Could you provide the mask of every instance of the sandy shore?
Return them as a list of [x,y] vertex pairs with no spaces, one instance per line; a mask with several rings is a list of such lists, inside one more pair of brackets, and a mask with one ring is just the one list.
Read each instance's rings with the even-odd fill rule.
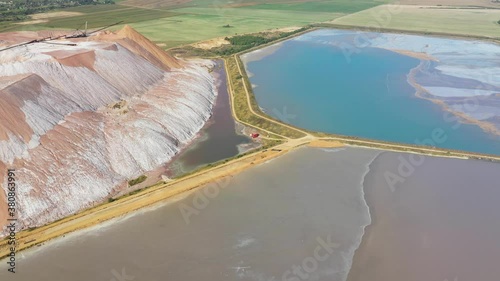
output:
[[340,142],[336,141],[318,140],[314,140],[307,144],[307,146],[311,147],[328,148],[334,148],[346,146]]
[[439,60],[436,58],[426,53],[420,52],[415,52],[407,50],[393,49],[387,49],[389,50],[397,53],[415,58],[422,60],[434,61],[438,62]]
[[207,50],[214,48],[219,47],[223,45],[227,45],[231,43],[225,39],[227,37],[219,37],[217,38],[216,38],[199,42],[195,43],[192,44],[193,47]]

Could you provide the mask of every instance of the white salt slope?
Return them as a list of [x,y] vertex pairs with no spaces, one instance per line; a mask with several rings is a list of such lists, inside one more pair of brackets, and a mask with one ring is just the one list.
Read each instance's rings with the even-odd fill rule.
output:
[[213,66],[213,62],[200,60],[183,63],[183,67],[166,72],[146,59],[117,43],[91,40],[87,42],[78,42],[78,47],[40,44],[0,52],[0,72],[2,83],[0,90],[0,103],[13,106],[8,110],[4,109],[0,121],[0,166],[16,167],[17,174],[19,214],[20,224],[23,228],[42,225],[91,206],[124,187],[124,182],[166,163],[185,145],[192,139],[210,116],[216,93],[214,79],[206,68]]

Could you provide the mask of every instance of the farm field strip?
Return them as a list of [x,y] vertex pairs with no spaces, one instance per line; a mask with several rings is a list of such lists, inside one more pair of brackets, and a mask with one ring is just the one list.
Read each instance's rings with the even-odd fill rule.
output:
[[[274,11],[262,11],[257,17],[256,14],[247,16],[236,9],[232,9],[229,12],[218,14],[212,9],[192,9],[180,9],[172,10],[181,13],[185,13],[172,17],[140,22],[131,24],[132,27],[154,41],[161,44],[165,48],[186,44],[218,37],[223,37],[238,34],[257,32],[275,28],[294,26],[304,26],[319,21],[325,21],[333,19],[341,15],[339,14],[323,13],[294,13],[289,17]],[[232,27],[226,28],[222,27],[228,24]],[[184,30],[180,34],[179,30]],[[252,14],[252,11],[246,13]]]
[[346,0],[339,0],[335,1],[292,1],[284,3],[266,3],[243,7],[243,8],[254,9],[279,10],[298,11],[321,12],[350,13],[352,13],[367,9],[382,4],[387,3],[393,1],[383,0],[378,1],[376,0],[362,0],[358,1]]
[[[389,29],[414,31],[423,32],[434,32],[470,36],[485,36],[495,38],[500,38],[500,25],[497,23],[500,19],[500,9],[473,9],[443,8],[423,6],[406,6],[382,5],[356,13],[344,16],[331,21],[333,24],[376,28],[380,27]],[[390,14],[390,19],[383,18],[378,21],[376,15],[388,14],[387,11],[397,11]]]
[[[237,34],[258,32],[274,28],[279,28],[293,26],[302,26],[314,23],[334,20],[351,12],[385,3],[390,0],[365,0],[353,2],[349,0],[329,1],[322,0],[318,1],[277,1],[267,5],[265,0],[242,0],[235,3],[228,1],[197,0],[176,4],[172,1],[166,1],[150,0],[143,3],[135,1],[133,6],[127,6],[134,1],[119,1],[114,5],[97,5],[67,8],[60,11],[82,13],[73,17],[46,17],[44,22],[22,25],[15,23],[0,23],[0,32],[11,31],[29,31],[59,29],[75,29],[82,26],[86,21],[90,29],[101,27],[121,21],[130,25],[164,48],[168,48],[213,38],[229,36]],[[116,26],[111,29],[118,29],[123,26]],[[229,24],[229,28],[222,27]]]

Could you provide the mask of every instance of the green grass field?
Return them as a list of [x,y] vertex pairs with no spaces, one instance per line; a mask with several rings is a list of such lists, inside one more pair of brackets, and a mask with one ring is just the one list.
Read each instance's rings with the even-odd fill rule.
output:
[[[246,33],[260,32],[268,29],[292,26],[301,26],[319,22],[330,21],[335,24],[361,26],[372,26],[376,21],[375,14],[387,11],[389,5],[380,5],[393,0],[322,0],[302,2],[286,0],[278,0],[269,5],[267,0],[194,0],[187,3],[172,7],[148,8],[132,7],[119,4],[109,5],[86,6],[64,9],[64,11],[78,12],[83,14],[79,16],[46,18],[46,22],[25,25],[9,22],[0,22],[0,32],[24,30],[65,29],[71,30],[81,27],[87,21],[90,29],[121,21],[132,26],[152,40],[167,48],[217,37]],[[400,12],[390,16],[391,20],[381,26],[385,28],[426,32],[440,32],[458,34],[500,37],[500,26],[497,22],[500,18],[500,10],[472,9],[424,9],[414,6],[401,6]],[[158,0],[145,0],[138,2],[146,6]],[[236,8],[228,8],[229,5],[244,5]],[[118,3],[125,3],[132,0],[125,0]],[[230,28],[222,27],[229,24]],[[112,29],[122,28],[117,26]]]
[[[145,8],[126,6],[121,4],[92,6],[86,6],[64,9],[64,11],[78,12],[83,14],[76,16],[47,18],[45,22],[23,25],[15,23],[0,23],[0,32],[26,30],[67,29],[70,30],[80,28],[87,21],[90,29],[108,25],[120,21],[130,25],[161,46],[167,48],[217,37],[246,33],[258,32],[270,29],[293,26],[303,26],[313,23],[333,20],[346,14],[376,5],[390,0],[342,0],[328,1],[322,0],[306,2],[283,3],[291,0],[283,0],[273,1],[273,4],[261,4],[270,1],[264,0],[237,0],[233,1],[225,0],[194,0],[176,7]],[[227,5],[237,5],[250,3],[256,5],[231,8]],[[143,5],[149,5],[154,2],[145,0]],[[232,27],[226,28],[222,26],[228,24]],[[127,3],[127,0],[118,3]],[[117,26],[112,29],[122,28]]]
[[390,1],[378,0],[380,1],[372,0],[360,0],[356,1],[348,0],[339,0],[333,1],[328,1],[299,2],[285,3],[266,3],[253,6],[244,7],[244,8],[257,9],[277,10],[298,11],[321,12],[346,13],[352,13],[371,8],[375,6],[389,2]]
[[103,5],[101,6],[86,6],[64,9],[64,11],[77,12],[82,13],[82,15],[67,17],[62,17],[48,18],[46,22],[27,25],[10,24],[4,27],[5,30],[1,30],[1,24],[0,27],[0,31],[21,30],[33,30],[56,29],[75,29],[82,26],[87,20],[89,28],[95,28],[105,26],[119,21],[123,21],[126,23],[132,23],[141,22],[154,19],[162,18],[166,19],[178,14],[170,11],[145,9],[116,5]]
[[[270,2],[269,0],[192,0],[179,6],[186,7],[218,7],[240,5],[245,5],[262,4]],[[272,0],[272,2],[277,3],[282,3],[291,2],[291,0]],[[148,1],[158,1],[156,0],[145,0]],[[341,1],[347,1],[345,0],[338,0]],[[319,1],[325,1],[321,0]]]
[[500,10],[490,9],[453,9],[423,8],[411,6],[401,6],[398,12],[391,13],[390,20],[377,22],[375,15],[384,13],[389,10],[387,5],[383,5],[356,13],[341,17],[333,21],[334,24],[346,25],[375,27],[380,26],[384,28],[425,32],[437,32],[461,35],[480,36],[484,36],[496,38],[500,38],[500,25],[497,23],[500,19]]
[[[267,29],[291,26],[303,26],[314,22],[331,20],[342,15],[333,13],[319,13],[288,11],[257,10],[234,8],[217,10],[213,8],[185,8],[172,10],[183,14],[167,19],[164,18],[155,20],[141,22],[130,24],[137,30],[158,43],[162,43],[167,48],[189,43],[217,37],[246,33],[262,31]],[[222,27],[228,24],[232,26],[229,28]]]

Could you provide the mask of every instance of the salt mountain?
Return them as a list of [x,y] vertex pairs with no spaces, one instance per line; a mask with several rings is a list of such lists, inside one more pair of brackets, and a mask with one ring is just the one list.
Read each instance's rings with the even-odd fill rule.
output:
[[[214,79],[207,69],[214,65],[211,61],[184,61],[172,57],[127,25],[117,33],[106,32],[87,38],[64,40],[77,46],[47,44],[41,43],[23,46],[0,52],[0,172],[10,168],[16,168],[17,194],[19,222],[23,228],[39,226],[69,215],[91,206],[124,189],[127,181],[168,162],[177,152],[193,138],[210,116],[216,93]],[[12,39],[29,41],[43,34],[33,32],[0,34],[0,46],[15,43]],[[0,191],[0,226],[5,226],[7,219],[5,193]],[[6,173],[2,172],[0,179],[5,192],[7,183]]]

